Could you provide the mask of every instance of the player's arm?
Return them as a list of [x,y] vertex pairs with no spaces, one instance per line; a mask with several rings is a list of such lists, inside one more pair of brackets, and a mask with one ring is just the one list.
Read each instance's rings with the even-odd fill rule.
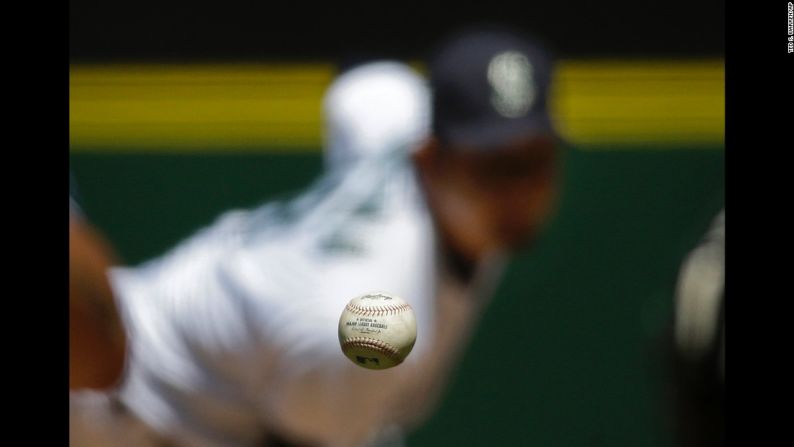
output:
[[107,276],[107,268],[115,263],[115,257],[108,244],[94,228],[77,214],[71,213],[69,229],[69,319],[70,329],[69,344],[70,354],[69,379],[70,389],[83,388],[105,388],[114,385],[120,377],[124,365],[125,351],[125,337]]

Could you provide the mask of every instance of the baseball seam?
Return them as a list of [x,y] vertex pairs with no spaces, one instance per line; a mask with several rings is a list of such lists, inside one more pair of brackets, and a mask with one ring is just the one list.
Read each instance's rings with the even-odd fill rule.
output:
[[395,305],[388,305],[370,306],[364,307],[349,303],[346,307],[347,310],[354,314],[365,316],[376,316],[395,315],[411,308],[411,306],[407,304]]
[[355,347],[371,349],[389,358],[399,364],[402,360],[399,355],[399,352],[397,348],[383,341],[375,339],[363,337],[351,337],[344,341],[343,346],[343,350],[346,350],[351,347]]

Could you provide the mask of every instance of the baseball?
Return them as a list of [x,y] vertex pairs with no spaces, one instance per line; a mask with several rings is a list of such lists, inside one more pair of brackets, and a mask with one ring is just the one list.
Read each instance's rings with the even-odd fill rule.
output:
[[416,322],[413,310],[409,304],[397,296],[383,292],[372,292],[352,299],[346,306],[339,320],[339,340],[343,353],[358,366],[370,369],[387,369],[402,363],[413,347],[416,339]]

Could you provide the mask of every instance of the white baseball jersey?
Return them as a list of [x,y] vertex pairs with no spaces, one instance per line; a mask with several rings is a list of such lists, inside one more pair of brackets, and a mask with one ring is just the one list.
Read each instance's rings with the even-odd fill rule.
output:
[[720,377],[724,379],[724,307],[725,267],[725,213],[723,208],[714,218],[708,231],[698,246],[688,253],[681,267],[675,297],[675,339],[677,351],[689,361],[702,360],[711,350],[718,349],[718,365]]
[[[482,263],[469,285],[455,280],[443,263],[435,229],[410,162],[403,150],[363,159],[348,169],[332,170],[305,193],[289,201],[268,204],[254,210],[229,212],[161,257],[135,268],[114,268],[112,280],[129,333],[130,353],[126,376],[119,391],[120,399],[140,418],[161,433],[190,446],[260,446],[263,435],[270,432],[299,443],[337,447],[371,445],[391,431],[410,429],[432,409],[496,282],[503,263],[499,256]],[[387,291],[405,299],[413,307],[417,321],[417,342],[404,363],[388,370],[369,370],[356,366],[341,353],[336,326],[346,303],[353,297],[375,290]]]

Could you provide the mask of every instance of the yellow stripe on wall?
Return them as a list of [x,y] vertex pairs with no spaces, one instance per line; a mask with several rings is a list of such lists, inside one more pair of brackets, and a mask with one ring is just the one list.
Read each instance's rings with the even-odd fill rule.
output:
[[[73,65],[70,70],[70,142],[73,150],[199,150],[250,149],[318,150],[322,139],[321,103],[323,94],[333,78],[334,70],[331,65],[314,64],[304,65],[247,64],[243,65]],[[724,127],[724,73],[722,60],[709,61],[562,61],[557,74],[552,110],[564,134],[574,143],[603,145],[629,143],[673,144],[678,143],[722,143]]]
[[151,147],[192,150],[231,147],[255,148],[264,145],[279,147],[317,147],[321,137],[321,97],[332,78],[332,67],[319,65],[303,66],[239,65],[208,66],[196,65],[162,66],[127,65],[123,66],[72,66],[70,73],[70,142],[73,147],[99,147],[104,148],[131,147],[144,149]]
[[561,65],[556,81],[556,100],[552,106],[562,131],[573,141],[584,144],[636,143],[674,144],[679,143],[724,143],[724,64],[722,60],[709,61],[600,61],[596,62],[568,61]]

